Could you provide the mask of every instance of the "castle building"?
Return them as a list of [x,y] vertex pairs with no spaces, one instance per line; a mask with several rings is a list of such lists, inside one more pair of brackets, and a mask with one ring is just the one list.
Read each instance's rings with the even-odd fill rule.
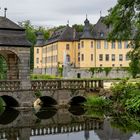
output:
[[73,69],[79,70],[86,70],[90,68],[103,67],[110,67],[114,68],[123,67],[128,67],[130,62],[130,61],[127,54],[130,50],[128,46],[129,40],[121,41],[123,40],[107,41],[107,36],[111,29],[111,28],[107,27],[103,22],[104,17],[100,17],[100,18],[96,24],[91,28],[89,20],[87,18],[84,22],[84,29],[82,33],[76,32],[76,30],[68,25],[62,28],[55,31],[54,32],[50,38],[46,41],[44,39],[43,35],[40,33],[38,33],[37,40],[37,42],[34,48],[34,72],[37,73],[44,73],[48,74],[57,75],[58,69],[58,68],[63,67],[63,65],[66,58],[67,63],[69,63]]

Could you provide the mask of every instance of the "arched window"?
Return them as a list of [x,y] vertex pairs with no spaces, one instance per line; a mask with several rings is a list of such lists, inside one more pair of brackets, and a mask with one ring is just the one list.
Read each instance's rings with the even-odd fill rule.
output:
[[67,62],[70,62],[70,55],[66,55],[66,58]]

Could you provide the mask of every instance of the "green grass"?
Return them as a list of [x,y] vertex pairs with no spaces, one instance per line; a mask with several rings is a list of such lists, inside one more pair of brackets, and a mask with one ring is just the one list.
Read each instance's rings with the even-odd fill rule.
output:
[[57,79],[55,78],[60,79],[61,79],[61,77],[57,77],[52,75],[38,74],[32,74],[30,78],[32,79],[30,80],[42,80],[53,79]]

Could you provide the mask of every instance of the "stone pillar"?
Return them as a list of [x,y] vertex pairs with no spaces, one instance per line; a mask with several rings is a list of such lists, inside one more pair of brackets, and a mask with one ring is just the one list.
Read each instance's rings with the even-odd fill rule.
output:
[[19,131],[19,140],[30,140],[30,138],[31,128],[21,128]]
[[21,88],[25,90],[31,89],[30,76],[30,48],[21,48],[23,49],[19,52],[20,54],[20,58],[21,62],[20,67],[20,73],[19,71],[21,82]]

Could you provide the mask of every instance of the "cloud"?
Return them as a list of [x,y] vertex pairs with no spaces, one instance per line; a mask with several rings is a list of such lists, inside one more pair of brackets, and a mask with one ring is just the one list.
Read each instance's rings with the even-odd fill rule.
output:
[[[30,20],[33,24],[40,25],[55,25],[66,24],[67,20],[70,20],[71,25],[72,24],[77,23],[81,24],[85,18],[85,15],[88,14],[88,17],[92,19],[90,20],[93,22],[97,21],[97,18],[99,18],[99,14],[102,9],[102,14],[105,15],[107,14],[107,10],[109,9],[116,4],[117,0],[68,0],[70,1],[66,0],[1,0],[1,6],[2,8],[6,7],[8,8],[8,12],[7,14],[9,18],[17,22],[17,21]],[[1,11],[0,15],[2,13]]]

